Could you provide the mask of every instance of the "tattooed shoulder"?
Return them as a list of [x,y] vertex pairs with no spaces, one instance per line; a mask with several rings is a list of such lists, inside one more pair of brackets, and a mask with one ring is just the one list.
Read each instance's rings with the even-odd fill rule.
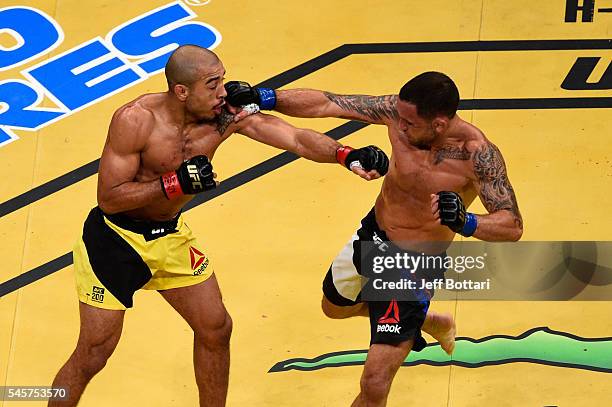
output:
[[514,215],[516,223],[522,227],[522,218],[520,214],[514,190],[508,178],[505,163],[499,149],[492,143],[487,141],[476,150],[473,156],[474,171],[480,187],[479,195],[486,209],[490,212],[495,212],[501,210],[508,210]]
[[469,160],[471,157],[471,152],[466,149],[465,146],[461,147],[454,146],[450,145],[445,145],[435,150],[434,155],[434,166],[439,164],[446,159],[449,159],[465,161]]
[[398,115],[396,106],[397,102],[397,95],[376,96],[360,95],[338,95],[324,91],[325,96],[331,101],[348,113],[355,113],[369,119],[374,122],[382,122],[386,117],[397,121]]

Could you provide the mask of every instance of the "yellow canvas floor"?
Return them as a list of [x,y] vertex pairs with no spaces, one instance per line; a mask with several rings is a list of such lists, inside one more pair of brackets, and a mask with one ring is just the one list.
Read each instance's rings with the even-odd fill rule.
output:
[[[589,81],[598,82],[612,58],[612,47],[581,43],[561,49],[549,41],[612,39],[612,13],[594,11],[593,22],[565,22],[565,2],[502,1],[496,0],[406,2],[402,1],[275,1],[241,2],[192,0],[181,3],[194,14],[193,20],[213,26],[223,37],[215,50],[223,60],[228,78],[260,83],[344,44],[395,43],[394,47],[369,49],[305,71],[286,83],[285,87],[310,87],[342,93],[395,94],[408,79],[425,70],[444,71],[456,81],[464,100],[499,100],[488,108],[464,108],[459,115],[482,129],[503,152],[525,222],[524,240],[612,240],[609,191],[612,178],[611,100],[603,107],[585,108],[592,98],[612,98],[612,89],[562,90],[561,84],[578,57],[601,57]],[[309,371],[292,370],[269,372],[280,361],[367,348],[369,331],[366,319],[335,321],[326,319],[320,311],[321,282],[328,266],[375,200],[381,181],[366,183],[337,166],[317,164],[300,159],[248,182],[186,213],[185,217],[213,260],[225,302],[234,322],[228,406],[348,406],[357,392],[362,366],[331,367]],[[475,367],[417,365],[401,367],[392,389],[388,406],[603,406],[612,404],[612,375],[608,372],[521,362]],[[197,392],[193,376],[191,332],[186,323],[154,292],[138,292],[134,309],[127,312],[122,339],[106,368],[92,381],[81,400],[81,406],[196,406]],[[47,385],[74,347],[78,332],[78,309],[71,265],[0,297],[0,385]],[[17,139],[0,147],[0,202],[4,203],[99,158],[113,110],[140,94],[165,90],[163,74],[158,74],[36,131],[14,130]],[[0,284],[39,267],[69,252],[95,199],[96,178],[94,174],[0,217]],[[517,336],[540,326],[579,337],[612,339],[611,302],[442,302],[433,303],[433,309],[455,314],[459,336],[476,339],[497,335]],[[173,2],[160,1],[76,0],[2,1],[2,7],[28,6],[44,12],[62,27],[64,40],[56,49],[20,66],[0,72],[0,81],[27,80],[21,71],[110,31],[131,19]],[[223,181],[281,152],[235,134],[217,153],[214,167]],[[340,140],[354,146],[376,144],[391,152],[384,127],[368,126]],[[343,119],[286,119],[297,126],[327,131],[343,124]],[[519,44],[509,48],[499,41],[541,41],[536,50]],[[491,42],[489,47],[464,48],[448,42]],[[15,45],[0,26],[0,45],[5,48]],[[507,100],[532,100],[509,110]],[[564,108],[552,108],[572,98],[584,98]],[[54,108],[54,101],[46,96],[41,105]],[[433,43],[420,48],[395,44]],[[481,213],[482,207],[475,204],[470,210]],[[24,402],[20,406],[44,404]]]

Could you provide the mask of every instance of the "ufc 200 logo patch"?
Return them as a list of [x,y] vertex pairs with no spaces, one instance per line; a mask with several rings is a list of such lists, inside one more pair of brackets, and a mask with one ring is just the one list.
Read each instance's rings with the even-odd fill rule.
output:
[[93,301],[101,303],[104,301],[104,293],[105,289],[101,287],[93,286],[91,298],[92,300]]

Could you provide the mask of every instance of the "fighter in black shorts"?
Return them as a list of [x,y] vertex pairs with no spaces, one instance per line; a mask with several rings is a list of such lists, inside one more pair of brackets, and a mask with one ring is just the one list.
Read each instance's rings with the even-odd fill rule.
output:
[[[421,253],[410,250],[403,249],[390,241],[384,230],[380,229],[376,221],[375,209],[374,208],[362,219],[360,227],[334,260],[323,281],[323,291],[325,300],[338,307],[361,307],[367,303],[371,329],[371,343],[395,344],[414,339],[412,350],[419,351],[425,347],[426,343],[420,332],[420,328],[424,323],[434,289],[420,289],[422,278],[429,281],[444,278],[443,261],[431,261],[433,267],[415,269],[411,272],[397,272],[398,276],[415,282],[415,289],[403,291],[397,296],[393,295],[393,290],[376,291],[371,284],[378,277],[372,270],[374,257],[394,259],[397,255],[404,256],[422,257]],[[384,281],[397,281],[386,274]],[[444,252],[436,256],[444,259]]]
[[[387,126],[392,148],[390,167],[373,210],[362,222],[361,228],[332,264],[325,281],[322,309],[330,318],[343,318],[359,315],[371,315],[373,334],[361,381],[361,391],[352,406],[384,406],[395,374],[410,351],[422,348],[421,330],[431,334],[449,354],[454,346],[455,324],[450,315],[440,315],[428,309],[430,296],[405,303],[393,300],[381,305],[366,301],[360,295],[360,277],[355,265],[355,242],[357,238],[371,239],[376,243],[392,245],[404,250],[436,256],[443,253],[451,243],[456,233],[488,241],[515,241],[521,238],[523,226],[514,191],[508,179],[505,163],[499,150],[480,130],[457,115],[459,93],[456,86],[448,76],[438,72],[425,72],[408,81],[397,95],[376,96],[354,95],[340,95],[310,89],[278,90],[274,109],[284,114],[299,117],[338,117]],[[233,104],[258,103],[260,94],[270,95],[273,90],[252,88],[248,84],[235,82],[226,84],[228,102]],[[478,195],[488,213],[475,215],[464,210]],[[401,329],[393,328],[395,321],[402,325]]]

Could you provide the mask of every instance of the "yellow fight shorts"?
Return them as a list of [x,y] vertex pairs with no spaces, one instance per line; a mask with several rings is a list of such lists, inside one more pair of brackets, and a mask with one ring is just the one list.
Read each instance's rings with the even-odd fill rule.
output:
[[137,221],[123,215],[106,215],[97,207],[91,210],[85,222],[81,239],[76,243],[73,252],[77,290],[80,301],[98,308],[124,310],[133,306],[133,294],[141,288],[151,290],[163,290],[193,285],[207,280],[214,272],[209,259],[201,249],[191,231],[180,214],[175,218],[167,222]]

